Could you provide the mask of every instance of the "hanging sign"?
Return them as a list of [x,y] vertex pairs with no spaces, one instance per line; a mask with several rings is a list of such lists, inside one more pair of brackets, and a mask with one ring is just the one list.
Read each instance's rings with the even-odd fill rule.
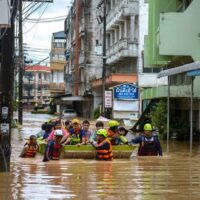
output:
[[112,91],[105,91],[105,108],[112,108]]

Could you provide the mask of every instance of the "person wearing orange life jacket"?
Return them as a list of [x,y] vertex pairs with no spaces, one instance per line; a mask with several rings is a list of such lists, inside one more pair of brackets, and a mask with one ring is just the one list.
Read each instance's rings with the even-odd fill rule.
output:
[[90,142],[95,149],[96,149],[97,153],[97,160],[112,160],[113,158],[112,149],[112,145],[109,139],[107,139],[108,135],[107,136],[107,131],[104,129],[99,129],[97,132],[97,142],[92,141]]
[[28,157],[32,158],[30,157],[35,157],[38,147],[37,142],[37,137],[35,135],[31,135],[28,142],[26,143],[25,144],[23,149],[20,155],[20,157]]
[[50,141],[50,143],[49,141],[46,147],[44,156],[43,161],[44,162],[51,160],[59,160],[61,152],[62,147],[61,142],[61,140],[63,136],[62,130],[55,130],[55,139]]
[[108,132],[108,137],[110,140],[112,145],[116,145],[120,143],[119,136],[118,128],[119,126],[119,122],[118,122],[115,120],[110,120],[108,123],[109,128],[107,132]]

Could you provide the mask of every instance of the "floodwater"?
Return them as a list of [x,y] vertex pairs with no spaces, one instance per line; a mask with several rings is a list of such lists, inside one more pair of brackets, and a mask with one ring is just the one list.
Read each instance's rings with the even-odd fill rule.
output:
[[35,115],[25,114],[24,126],[20,131],[14,130],[12,134],[12,149],[10,173],[0,173],[0,200],[8,200],[12,199],[27,200],[51,200],[74,199],[85,200],[89,199],[96,200],[103,199],[114,200],[118,199],[123,200],[166,200],[189,200],[200,199],[200,145],[195,142],[192,156],[188,154],[189,144],[184,142],[170,142],[170,152],[167,156],[165,152],[166,146],[163,142],[164,157],[134,157],[130,160],[98,161],[93,160],[69,159],[63,159],[59,161],[42,162],[42,156],[38,154],[36,158],[20,158],[18,157],[23,146],[24,142],[23,138],[38,131],[42,122],[46,120],[49,116],[39,115]]

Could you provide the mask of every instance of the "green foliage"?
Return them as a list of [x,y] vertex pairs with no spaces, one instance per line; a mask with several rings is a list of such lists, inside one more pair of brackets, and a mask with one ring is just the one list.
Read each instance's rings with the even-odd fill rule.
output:
[[174,117],[170,123],[171,123],[170,133],[171,131],[174,134],[175,133],[177,140],[185,140],[189,138],[190,127],[188,121],[187,121],[182,118],[178,117]]
[[17,102],[19,101],[14,100],[13,102],[12,100],[13,111],[17,111],[19,103]]
[[96,108],[94,111],[93,116],[94,119],[97,119],[100,115],[100,108]]
[[167,103],[165,101],[161,100],[157,105],[155,108],[150,114],[151,121],[153,126],[157,128],[158,128],[159,132],[160,135],[164,138],[166,138],[167,130]]
[[11,128],[18,128],[18,125],[16,120],[14,118],[11,123]]

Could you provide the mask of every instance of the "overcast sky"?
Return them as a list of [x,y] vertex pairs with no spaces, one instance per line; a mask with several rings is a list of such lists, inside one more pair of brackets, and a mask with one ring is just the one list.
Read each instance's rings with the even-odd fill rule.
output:
[[[51,45],[51,41],[52,33],[64,30],[64,20],[60,21],[48,23],[30,23],[26,22],[23,24],[24,40],[23,42],[29,46],[34,47],[48,49],[50,49]],[[41,20],[45,18],[50,18],[62,16],[67,15],[71,4],[72,0],[54,0],[54,2],[43,5],[40,9],[29,17],[30,18],[38,19],[42,14]],[[34,59],[41,59],[46,57],[44,56],[48,56],[48,51],[47,51],[43,53],[35,52],[34,53],[28,52],[30,57],[32,53],[33,60]],[[27,6],[29,4],[27,3],[23,3],[23,7]]]

